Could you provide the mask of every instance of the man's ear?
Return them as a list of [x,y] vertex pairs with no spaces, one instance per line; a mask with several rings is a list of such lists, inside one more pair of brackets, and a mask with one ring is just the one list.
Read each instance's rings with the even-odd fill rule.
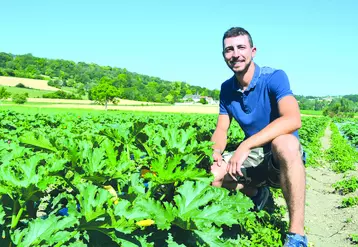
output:
[[257,50],[256,46],[254,46],[250,49],[252,49],[252,57],[253,59],[256,55]]

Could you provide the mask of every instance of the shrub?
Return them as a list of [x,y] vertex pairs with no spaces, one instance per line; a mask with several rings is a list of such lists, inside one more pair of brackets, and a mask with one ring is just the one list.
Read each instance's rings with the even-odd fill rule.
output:
[[24,84],[20,83],[19,83],[14,87],[23,88],[27,88]]
[[17,104],[23,104],[28,101],[27,100],[26,94],[16,94],[12,96],[12,101]]
[[357,196],[355,197],[349,197],[342,200],[341,206],[342,208],[353,207],[358,205],[358,198]]
[[208,104],[207,100],[204,98],[200,98],[200,101],[198,101],[202,104]]
[[63,87],[63,81],[59,79],[52,79],[54,80],[49,80],[47,84],[48,84],[48,86],[56,87],[57,88],[61,88],[62,85]]
[[346,194],[351,193],[356,191],[358,187],[358,177],[352,177],[349,179],[343,180],[338,182],[334,184],[333,183],[333,188],[338,192],[341,194],[345,195]]
[[81,97],[74,94],[68,93],[67,93],[64,91],[60,90],[52,93],[45,94],[44,93],[43,98],[62,99],[81,99]]

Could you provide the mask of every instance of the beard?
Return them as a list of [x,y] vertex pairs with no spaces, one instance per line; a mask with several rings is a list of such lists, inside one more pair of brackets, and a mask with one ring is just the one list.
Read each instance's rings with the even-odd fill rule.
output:
[[229,66],[232,71],[233,71],[235,75],[240,75],[238,76],[243,75],[248,71],[248,70],[253,61],[252,58],[251,58],[249,62],[247,64],[246,63],[244,68],[239,70],[240,71],[236,71],[231,67]]

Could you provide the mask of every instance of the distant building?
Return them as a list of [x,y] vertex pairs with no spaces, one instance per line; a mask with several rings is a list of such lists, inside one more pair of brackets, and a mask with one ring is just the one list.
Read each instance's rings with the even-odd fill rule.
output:
[[191,102],[198,103],[200,100],[201,96],[197,94],[193,95],[185,95],[182,100],[185,102]]
[[185,102],[183,103],[188,103],[192,102],[193,104],[195,103],[199,103],[200,99],[204,98],[208,103],[209,104],[217,104],[219,103],[212,98],[213,97],[207,96],[201,96],[198,94],[194,94],[196,95],[186,95],[181,99]]

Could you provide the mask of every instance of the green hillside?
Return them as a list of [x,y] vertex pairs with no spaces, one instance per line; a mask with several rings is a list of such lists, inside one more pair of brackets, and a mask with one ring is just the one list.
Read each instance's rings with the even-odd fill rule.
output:
[[0,76],[7,76],[38,79],[50,79],[48,85],[58,87],[69,87],[74,88],[76,94],[84,96],[95,86],[102,80],[109,82],[114,86],[119,89],[120,93],[119,98],[126,99],[143,101],[173,103],[179,101],[187,94],[199,94],[205,96],[210,96],[215,99],[219,99],[219,90],[211,90],[202,87],[189,85],[188,83],[179,81],[173,82],[167,81],[160,78],[127,71],[125,68],[119,68],[107,66],[101,66],[93,63],[75,62],[67,60],[57,59],[51,59],[35,57],[30,54],[20,55],[15,55],[8,53],[0,52]]

